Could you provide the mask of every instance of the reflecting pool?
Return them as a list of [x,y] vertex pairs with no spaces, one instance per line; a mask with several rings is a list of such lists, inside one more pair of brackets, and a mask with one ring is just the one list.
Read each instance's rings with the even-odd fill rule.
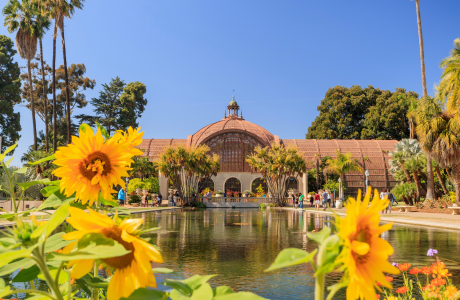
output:
[[[275,259],[278,253],[284,248],[295,247],[311,252],[317,247],[316,243],[307,238],[306,233],[314,230],[318,231],[325,226],[332,226],[331,216],[327,215],[289,210],[273,210],[263,211],[256,209],[209,209],[197,211],[183,209],[172,211],[168,210],[134,215],[144,219],[146,228],[161,227],[161,229],[150,235],[151,241],[161,249],[165,263],[160,265],[177,271],[177,275],[156,275],[159,289],[167,289],[161,284],[166,278],[181,279],[197,274],[214,274],[218,275],[209,282],[213,285],[227,285],[238,291],[250,291],[270,299],[314,299],[314,282],[313,271],[310,265],[302,265],[268,273],[263,272]],[[395,225],[392,230],[383,234],[383,238],[390,242],[396,250],[390,261],[401,263],[406,262],[416,266],[429,265],[435,259],[426,256],[428,248],[438,249],[440,259],[446,263],[447,268],[451,271],[454,284],[460,284],[460,232],[411,226]],[[331,274],[326,281],[331,284],[340,278],[340,274]],[[343,292],[334,299],[345,299]],[[396,281],[393,286],[401,286],[400,282]]]

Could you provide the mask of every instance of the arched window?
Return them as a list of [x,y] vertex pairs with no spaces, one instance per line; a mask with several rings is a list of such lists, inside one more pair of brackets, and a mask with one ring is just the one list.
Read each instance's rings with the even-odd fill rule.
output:
[[206,189],[208,188],[212,191],[214,191],[214,184],[213,180],[209,178],[205,178],[205,179],[200,180],[198,187],[199,192],[201,192]]
[[261,185],[263,187],[264,191],[264,193],[267,193],[268,191],[267,183],[266,183],[265,179],[261,178],[257,178],[252,182],[251,187],[251,192],[255,193],[257,188]]
[[246,134],[233,132],[218,135],[205,143],[210,147],[210,152],[218,154],[220,157],[220,172],[251,172],[252,170],[246,161],[247,156],[253,153],[256,146],[261,144],[256,139]]
[[297,178],[290,177],[292,178],[288,178],[286,182],[286,191],[287,191],[292,188],[293,189],[297,189],[298,187],[298,183],[296,179]]
[[228,190],[230,190],[234,192],[241,192],[241,182],[236,178],[233,177],[228,179],[227,180],[225,183],[225,192]]

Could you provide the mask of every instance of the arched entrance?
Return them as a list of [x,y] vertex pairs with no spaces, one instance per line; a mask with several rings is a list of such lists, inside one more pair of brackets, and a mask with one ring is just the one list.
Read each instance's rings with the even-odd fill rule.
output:
[[214,186],[214,182],[213,180],[209,178],[205,178],[205,179],[200,180],[198,187],[199,192],[201,192],[206,189],[208,188],[212,191],[214,191],[215,187]]
[[292,189],[298,190],[298,182],[296,178],[292,177],[286,180],[286,189],[285,194],[287,195],[289,190]]
[[254,179],[251,185],[251,191],[252,193],[256,193],[256,189],[261,185],[264,190],[264,193],[267,193],[268,191],[268,187],[266,181],[262,177]]
[[229,190],[233,192],[238,192],[238,193],[242,192],[241,189],[241,183],[239,179],[233,177],[228,179],[227,180],[225,183],[225,192],[227,192]]

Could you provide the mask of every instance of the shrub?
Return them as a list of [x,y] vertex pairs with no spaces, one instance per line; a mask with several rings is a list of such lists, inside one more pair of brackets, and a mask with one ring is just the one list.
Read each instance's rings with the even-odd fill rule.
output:
[[266,208],[266,204],[264,203],[260,203],[259,206],[260,209],[265,209]]
[[207,208],[206,204],[202,202],[192,202],[191,205],[192,207],[204,209],[205,208]]
[[[323,190],[328,190],[332,192],[335,190],[337,191],[337,196],[339,193],[339,183],[336,181],[329,179],[326,184],[323,185]],[[344,195],[347,190],[346,186],[344,184],[343,189]]]
[[148,189],[149,193],[159,193],[159,182],[158,178],[154,177],[149,177],[151,178],[146,178],[142,183],[142,188],[144,189]]
[[216,194],[223,194],[224,192],[220,190],[216,191]]
[[140,178],[133,178],[135,179],[131,179],[128,184],[128,193],[130,194],[136,191],[137,188],[141,188],[142,190],[143,184]]
[[135,203],[140,203],[141,201],[141,197],[139,195],[133,194],[135,195],[130,196],[130,199],[128,203],[130,204]]

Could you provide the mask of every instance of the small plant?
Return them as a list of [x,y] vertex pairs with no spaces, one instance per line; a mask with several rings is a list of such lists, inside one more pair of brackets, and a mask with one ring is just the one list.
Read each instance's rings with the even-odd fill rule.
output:
[[421,209],[425,206],[424,205],[422,202],[419,202],[415,204],[416,208]]
[[130,198],[129,202],[127,203],[131,204],[136,203],[140,203],[141,201],[141,197],[139,195],[133,194],[135,195],[131,195]]
[[268,205],[271,207],[275,207],[275,203],[269,203]]
[[191,206],[196,208],[203,209],[207,208],[206,204],[202,202],[192,202]]
[[264,203],[260,203],[259,206],[260,209],[265,209],[266,208],[266,204]]
[[142,188],[144,189],[148,189],[148,192],[151,193],[159,193],[159,182],[158,178],[154,177],[149,177],[151,178],[146,178],[142,183]]
[[435,208],[436,204],[437,204],[437,200],[435,199],[428,199],[424,201],[423,202],[423,203],[426,207],[431,208]]
[[131,194],[131,193],[136,191],[136,189],[141,188],[142,190],[143,186],[143,182],[138,178],[134,178],[130,180],[128,184],[128,193]]
[[264,189],[261,184],[256,188],[256,192],[257,196],[262,197],[264,194]]
[[218,190],[217,189],[216,194],[223,194],[224,192],[220,190]]

